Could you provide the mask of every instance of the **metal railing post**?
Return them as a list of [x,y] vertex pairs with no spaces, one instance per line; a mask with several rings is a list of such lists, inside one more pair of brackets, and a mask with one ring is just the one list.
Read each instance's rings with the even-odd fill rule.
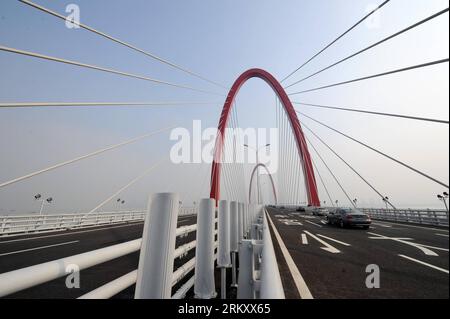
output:
[[145,220],[139,262],[135,294],[135,299],[171,299],[172,279],[174,260],[174,255],[176,236],[177,221],[179,209],[179,198],[177,194],[171,193],[161,193],[152,195],[151,200],[150,207]]
[[209,299],[217,297],[216,296],[214,274],[214,253],[215,207],[215,199],[202,199],[200,202],[197,220],[197,227],[196,240],[197,244],[196,251],[195,277],[194,290],[195,297],[199,299]]
[[253,240],[242,240],[239,249],[239,275],[238,280],[237,299],[254,299],[255,297],[253,283],[254,285],[253,279],[254,263]]
[[219,210],[218,217],[219,221],[218,238],[219,243],[218,252],[217,264],[220,269],[221,267],[221,298],[224,299],[226,298],[226,268],[231,268],[230,247],[230,226],[229,203],[225,200],[220,200],[219,203]]
[[237,255],[239,248],[238,244],[239,240],[238,227],[239,211],[238,207],[242,204],[235,201],[230,202],[230,245],[232,264],[232,287],[237,287],[237,276],[236,261]]

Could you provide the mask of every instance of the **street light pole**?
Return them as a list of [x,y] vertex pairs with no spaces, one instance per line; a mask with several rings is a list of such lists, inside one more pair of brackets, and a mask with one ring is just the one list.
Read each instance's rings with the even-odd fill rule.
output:
[[388,207],[389,197],[385,196],[382,200],[384,201],[386,206],[386,210],[388,210]]
[[437,195],[438,199],[444,202],[445,208],[447,212],[449,212],[448,205],[447,206],[447,201],[446,201],[449,195],[447,192],[443,192],[443,195]]
[[39,216],[41,216],[43,211],[44,203],[44,199],[41,199],[41,204],[39,214]]

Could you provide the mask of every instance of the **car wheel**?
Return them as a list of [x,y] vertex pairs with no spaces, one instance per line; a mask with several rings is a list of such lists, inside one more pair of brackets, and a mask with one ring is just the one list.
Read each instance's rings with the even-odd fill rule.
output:
[[364,226],[363,229],[368,230],[369,228],[369,226]]

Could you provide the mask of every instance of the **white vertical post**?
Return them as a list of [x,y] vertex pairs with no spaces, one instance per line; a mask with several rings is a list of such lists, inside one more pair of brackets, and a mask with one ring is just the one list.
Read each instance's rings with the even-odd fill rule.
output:
[[152,195],[150,207],[147,213],[145,220],[139,262],[135,295],[135,299],[171,299],[172,279],[174,260],[173,256],[175,248],[177,220],[179,209],[179,198],[177,194],[171,193],[161,193]]
[[197,230],[196,239],[197,243],[196,252],[195,279],[194,290],[195,298],[202,299],[209,299],[217,297],[216,296],[214,274],[214,245],[215,215],[215,199],[203,199],[200,201],[197,219]]
[[218,217],[219,221],[218,242],[219,240],[218,254],[218,258],[217,263],[219,268],[221,268],[221,279],[222,277],[221,286],[221,298],[224,299],[226,298],[226,268],[231,267],[230,248],[230,226],[229,203],[225,200],[220,200],[219,203],[219,215]]
[[244,238],[248,238],[248,214],[249,210],[252,205],[252,204],[247,205],[249,206],[244,206],[243,216],[244,222],[243,220],[244,234]]
[[238,232],[239,244],[242,242],[243,238],[243,216],[244,206],[247,205],[243,203],[239,203],[238,206]]
[[238,252],[239,246],[238,247],[239,237],[238,231],[239,207],[240,203],[234,201],[230,203],[230,246],[232,262],[232,287],[237,287],[236,264],[236,256]]
[[230,203],[230,250],[233,252],[238,252],[238,243],[239,239],[238,230],[238,207],[240,203],[234,201]]

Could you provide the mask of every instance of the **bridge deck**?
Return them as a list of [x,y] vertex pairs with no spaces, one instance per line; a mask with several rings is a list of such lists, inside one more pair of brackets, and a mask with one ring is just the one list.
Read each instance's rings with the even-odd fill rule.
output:
[[[314,298],[449,298],[448,276],[449,262],[449,230],[375,221],[369,230],[355,229],[344,229],[327,225],[323,217],[312,216],[286,209],[268,208],[269,215],[283,243],[276,240],[273,229],[271,229],[284,287],[287,298],[298,298],[299,294],[292,273],[287,264],[281,249],[284,244],[307,287]],[[366,288],[366,267],[371,264],[379,265],[380,272],[380,289],[370,289]]]

